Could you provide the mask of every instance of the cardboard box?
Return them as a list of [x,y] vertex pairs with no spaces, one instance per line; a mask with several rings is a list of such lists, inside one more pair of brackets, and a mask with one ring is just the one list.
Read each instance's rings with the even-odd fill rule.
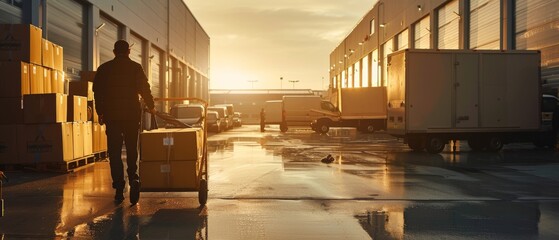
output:
[[43,69],[41,66],[40,66],[32,64],[29,65],[30,73],[29,79],[30,83],[30,94],[40,94],[44,93],[44,82],[43,78],[44,74]]
[[106,151],[108,150],[106,130],[106,125],[100,125],[100,141],[99,143],[100,151]]
[[50,68],[54,68],[54,51],[52,43],[48,40],[44,39],[42,39],[42,66]]
[[100,147],[100,124],[98,123],[93,123],[92,126],[92,149],[93,153],[96,153],[101,152]]
[[87,99],[86,97],[78,96],[69,96],[68,105],[68,113],[67,117],[69,122],[83,122],[87,121]]
[[18,130],[20,130],[23,125],[0,125],[0,164],[15,164],[19,163],[17,139],[18,139]]
[[52,82],[51,69],[45,68],[43,68],[43,89],[44,93],[55,93],[52,89]]
[[36,124],[22,125],[21,131],[18,140],[18,151],[20,162],[25,163],[59,162],[65,161],[69,161],[73,159],[73,142],[72,123],[56,123],[52,124]]
[[56,93],[52,93],[48,94],[43,94],[25,95],[23,99],[24,113],[24,122],[28,124],[37,123],[58,123],[67,122],[67,109],[68,103],[67,95]]
[[30,83],[29,64],[24,62],[0,62],[0,73],[3,75],[0,78],[0,97],[4,98],[21,97],[26,94],[30,94]]
[[161,161],[141,161],[139,167],[139,172],[142,190],[188,190],[197,189],[198,187],[199,166],[200,162],[198,161],[170,161],[170,162],[159,160]]
[[94,78],[95,78],[96,71],[81,71],[80,73],[80,77],[81,81],[92,82],[94,82]]
[[53,62],[54,67],[53,68],[58,71],[64,71],[63,64],[63,47],[56,44],[52,43],[53,48],[53,52],[54,64]]
[[51,89],[53,93],[64,93],[64,72],[56,70],[51,70]]
[[0,61],[22,61],[40,65],[42,63],[41,54],[42,32],[40,28],[27,24],[0,24]]
[[82,81],[70,81],[69,84],[69,95],[74,95],[87,97],[88,102],[93,100],[93,89],[92,91],[93,84],[92,82]]
[[83,144],[83,148],[84,156],[87,156],[93,154],[93,126],[92,122],[88,121],[88,122],[83,123],[83,140],[84,138]]
[[[194,128],[187,128],[183,129],[159,129],[150,131],[142,132],[140,136],[141,142],[141,161],[158,161],[162,160],[177,161],[196,161],[201,158],[203,150],[202,147],[202,130]],[[169,159],[166,159],[169,150]]]
[[10,114],[0,114],[0,124],[23,124],[24,122],[24,117],[23,102],[21,97],[17,97],[19,98],[0,98],[0,109]]
[[84,123],[82,122],[74,122],[73,124],[72,122],[73,140],[73,159],[77,159],[83,157],[84,155],[84,135],[83,137],[84,132],[83,127],[84,129]]

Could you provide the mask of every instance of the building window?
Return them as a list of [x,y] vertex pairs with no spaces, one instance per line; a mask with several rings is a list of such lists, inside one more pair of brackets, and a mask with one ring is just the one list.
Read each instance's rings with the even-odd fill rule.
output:
[[401,50],[409,48],[409,40],[408,42],[409,37],[409,33],[407,29],[406,30],[397,35],[397,50]]
[[459,49],[459,26],[460,22],[459,7],[459,0],[455,0],[450,2],[438,10],[438,39],[437,48],[442,49]]
[[370,35],[373,35],[375,32],[375,19],[372,19],[370,22]]
[[470,49],[500,49],[500,0],[471,0],[470,5]]
[[372,87],[376,87],[380,86],[380,73],[378,51],[378,49],[376,49],[372,52],[372,56],[371,79],[371,85]]
[[364,87],[369,87],[370,83],[369,85],[370,66],[369,57],[367,54],[361,61],[362,69],[361,74],[362,78],[361,81],[361,86]]
[[430,23],[430,16],[426,16],[426,17],[422,19],[418,22],[414,24],[414,47],[417,49],[426,49],[430,48],[430,34],[431,30]]

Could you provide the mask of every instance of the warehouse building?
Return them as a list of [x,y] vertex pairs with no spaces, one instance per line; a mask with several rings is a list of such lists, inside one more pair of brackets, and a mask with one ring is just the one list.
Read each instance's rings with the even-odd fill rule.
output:
[[[63,48],[63,69],[67,81],[79,81],[83,73],[96,70],[98,66],[114,57],[112,51],[114,42],[119,39],[126,39],[131,45],[131,59],[141,64],[149,79],[153,95],[157,97],[195,97],[205,99],[209,99],[209,57],[210,41],[208,35],[182,0],[170,0],[156,1],[148,0],[126,1],[102,0],[0,0],[0,24],[31,24],[42,29],[42,37]],[[159,104],[160,111],[170,107]]]
[[387,57],[390,53],[407,48],[420,49],[456,49],[541,50],[542,84],[543,90],[556,94],[559,83],[559,19],[559,1],[551,0],[386,0],[379,0],[374,6],[359,22],[351,32],[330,54],[330,93],[333,103],[337,102],[337,89],[343,88],[387,86]]

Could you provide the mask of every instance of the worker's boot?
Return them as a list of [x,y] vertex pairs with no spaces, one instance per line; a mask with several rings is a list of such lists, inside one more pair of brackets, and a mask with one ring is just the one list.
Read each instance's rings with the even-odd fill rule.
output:
[[123,202],[124,200],[124,189],[122,188],[117,188],[115,191],[115,195],[114,199],[115,203],[119,204]]
[[140,184],[139,180],[134,180],[130,182],[130,201],[131,205],[135,205],[138,203],[140,195]]

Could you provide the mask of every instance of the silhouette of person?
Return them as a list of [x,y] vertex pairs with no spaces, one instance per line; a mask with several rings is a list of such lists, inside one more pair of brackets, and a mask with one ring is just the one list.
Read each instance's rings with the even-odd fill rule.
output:
[[123,162],[121,158],[123,139],[126,147],[127,172],[130,189],[130,201],[133,206],[139,201],[140,192],[140,181],[138,173],[138,143],[141,114],[142,110],[138,95],[140,95],[152,114],[156,113],[149,83],[141,65],[129,59],[130,49],[129,44],[123,40],[118,40],[114,45],[113,51],[115,58],[99,66],[94,81],[93,88],[96,105],[96,110],[99,116],[100,124],[106,124],[106,132],[108,144],[108,151],[112,181],[112,186],[115,190],[115,203],[121,203],[124,199],[124,193],[125,183]]
[[260,114],[260,131],[263,132],[265,131],[265,113],[264,108],[262,108]]

